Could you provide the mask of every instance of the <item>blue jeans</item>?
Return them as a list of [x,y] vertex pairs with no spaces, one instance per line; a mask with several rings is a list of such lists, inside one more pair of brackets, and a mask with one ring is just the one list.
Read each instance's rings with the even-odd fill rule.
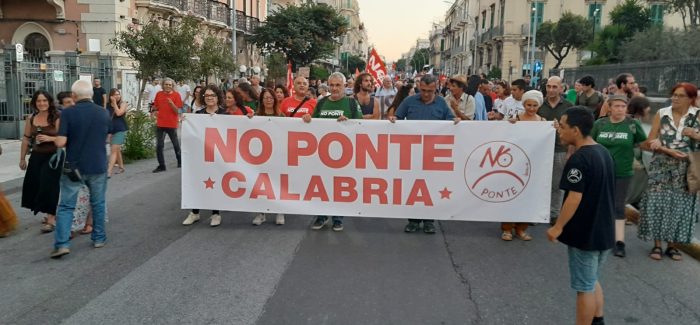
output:
[[[56,216],[56,226],[54,234],[55,238],[54,248],[69,247],[71,226],[74,211],[77,200],[78,193],[83,183],[71,181],[67,176],[62,175],[60,181],[60,189],[61,193]],[[93,231],[91,234],[91,240],[95,243],[102,243],[106,241],[105,222],[107,178],[105,173],[101,174],[87,175],[82,175],[83,182],[87,186],[90,192],[90,204],[92,209],[93,223]]]

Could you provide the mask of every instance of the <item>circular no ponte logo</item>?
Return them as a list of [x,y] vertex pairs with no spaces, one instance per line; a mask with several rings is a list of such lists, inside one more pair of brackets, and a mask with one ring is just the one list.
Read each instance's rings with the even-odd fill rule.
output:
[[472,194],[483,201],[492,202],[506,202],[512,200],[522,193],[528,184],[531,172],[531,164],[528,156],[518,145],[503,141],[495,141],[482,144],[471,152],[465,165],[464,174],[467,187]]

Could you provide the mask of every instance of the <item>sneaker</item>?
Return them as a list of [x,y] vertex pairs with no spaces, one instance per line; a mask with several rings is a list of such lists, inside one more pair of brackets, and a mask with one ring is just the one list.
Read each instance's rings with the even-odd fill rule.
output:
[[252,224],[258,226],[265,222],[266,221],[266,217],[265,214],[261,213],[260,213],[256,215],[252,222]]
[[95,242],[93,245],[94,248],[102,248],[107,244],[104,242]]
[[276,224],[279,225],[284,225],[285,223],[285,215],[283,214],[277,214],[276,219]]
[[614,251],[614,255],[618,257],[624,258],[626,256],[625,247],[625,243],[621,241],[616,241]]
[[404,230],[405,232],[409,233],[413,233],[419,230],[420,226],[420,224],[419,222],[409,221]]
[[214,214],[211,216],[210,225],[212,227],[216,227],[220,225],[221,223],[221,216],[218,214]]
[[339,221],[335,221],[332,226],[332,230],[338,232],[342,231],[344,229],[343,227],[343,223]]
[[153,170],[153,173],[157,173],[166,171],[166,168],[163,166],[158,166],[157,168]]
[[186,218],[182,223],[182,225],[190,225],[200,220],[200,218],[199,214],[196,214],[192,212],[190,212]]
[[70,249],[65,247],[61,247],[53,250],[50,255],[50,257],[56,259],[61,257],[70,253]]
[[424,222],[424,226],[423,229],[424,233],[429,234],[434,234],[436,233],[436,229],[433,222]]
[[317,217],[313,224],[312,225],[311,229],[315,230],[319,230],[323,228],[326,224],[328,221],[328,219],[327,218]]

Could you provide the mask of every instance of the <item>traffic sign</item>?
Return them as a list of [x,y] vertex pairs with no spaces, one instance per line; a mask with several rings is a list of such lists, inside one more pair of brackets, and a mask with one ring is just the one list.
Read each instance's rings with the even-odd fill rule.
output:
[[539,73],[542,69],[542,62],[538,60],[536,60],[534,66],[534,72],[535,74]]
[[23,44],[19,43],[17,43],[16,45],[15,43],[16,57],[16,61],[19,62],[23,62],[23,58],[24,50]]

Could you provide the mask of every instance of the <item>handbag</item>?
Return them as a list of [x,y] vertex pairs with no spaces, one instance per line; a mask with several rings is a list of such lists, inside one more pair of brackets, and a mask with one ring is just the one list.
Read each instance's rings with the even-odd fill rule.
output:
[[[687,171],[687,179],[688,191],[691,193],[696,193],[700,191],[700,151],[698,151],[696,147],[697,146],[697,142],[691,139],[690,146],[690,150],[688,154],[689,163]],[[697,114],[694,116],[692,116],[692,121],[689,127],[693,127],[697,122]]]

